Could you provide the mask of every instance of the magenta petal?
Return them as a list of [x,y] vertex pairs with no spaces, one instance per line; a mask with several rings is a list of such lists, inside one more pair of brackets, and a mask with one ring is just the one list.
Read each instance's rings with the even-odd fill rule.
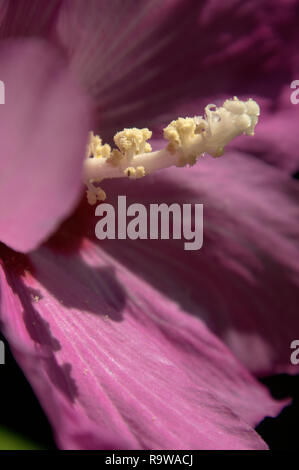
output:
[[[204,97],[222,95],[228,97],[236,95],[253,94],[269,98],[274,108],[282,86],[288,85],[297,78],[298,62],[298,28],[297,24],[298,4],[296,0],[285,1],[282,9],[281,0],[262,0],[245,3],[241,0],[233,0],[201,2],[197,0],[174,0],[161,2],[128,0],[121,2],[114,0],[103,2],[92,0],[84,3],[80,0],[65,0],[60,10],[57,23],[57,35],[81,81],[91,94],[98,105],[99,129],[103,137],[123,128],[151,126],[160,121],[165,123],[165,115],[171,112],[178,104]],[[203,113],[201,108],[196,113]]]
[[81,187],[81,171],[89,125],[89,106],[85,97],[73,81],[65,64],[52,47],[41,41],[35,40],[1,42],[0,51],[0,60],[1,78],[5,85],[5,104],[0,106],[0,240],[17,251],[27,251],[35,247],[53,231],[64,217],[70,213],[79,196]]
[[157,290],[146,284],[101,250],[98,245],[85,240],[78,251],[71,254],[62,254],[48,247],[43,247],[26,257],[7,252],[6,248],[2,249],[1,290],[1,323],[16,357],[37,394],[52,424],[59,446],[64,449],[115,448],[121,445],[129,448],[172,449],[263,449],[267,446],[252,429],[265,415],[275,415],[281,408],[282,404],[271,399],[266,389],[256,382],[231,354],[227,348],[197,319],[189,316]]
[[0,32],[1,30],[7,10],[9,4],[8,3],[9,0],[3,0],[0,5]]
[[175,168],[163,171],[134,182],[107,182],[103,185],[110,197],[109,202],[115,204],[116,194],[127,194],[127,205],[133,202],[145,204],[154,203],[200,203],[204,205],[204,234],[203,247],[197,251],[184,251],[184,240],[157,241],[153,240],[105,240],[101,245],[131,270],[176,302],[186,311],[202,319],[233,351],[251,371],[260,374],[270,374],[282,372],[298,373],[298,366],[291,364],[291,342],[296,338],[299,327],[298,306],[299,278],[299,187],[297,181],[290,179],[288,175],[248,155],[235,152],[216,159],[205,156],[193,168],[181,169]]
[[[12,1],[8,0],[1,0],[0,11],[0,21],[2,16],[3,20],[0,24],[0,38],[11,37],[22,37],[29,36],[46,35],[49,31],[54,22],[61,4],[63,0],[53,0],[50,2],[45,2],[38,0],[16,0]],[[1,9],[4,10],[5,15],[1,15]]]

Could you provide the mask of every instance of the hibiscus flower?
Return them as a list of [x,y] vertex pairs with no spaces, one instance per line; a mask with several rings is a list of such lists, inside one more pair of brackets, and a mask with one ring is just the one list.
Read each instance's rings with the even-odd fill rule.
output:
[[[5,2],[1,11],[0,78],[5,84],[5,105],[1,106],[0,211],[1,266],[0,271],[1,328],[18,362],[32,386],[51,423],[58,446],[64,449],[194,449],[250,449],[267,448],[253,428],[265,416],[275,416],[284,404],[273,400],[251,373],[296,372],[290,361],[290,344],[297,326],[296,301],[298,282],[298,184],[287,175],[298,166],[297,135],[293,130],[296,109],[288,100],[287,89],[297,71],[295,12],[299,2],[288,1],[282,15],[277,2],[271,2],[271,16],[266,2],[205,2],[176,0],[163,2],[70,1],[53,2],[43,11],[38,1]],[[130,202],[202,203],[204,207],[204,246],[197,252],[185,252],[177,241],[123,240],[98,242],[94,234],[94,209],[84,200],[76,207],[82,194],[82,168],[88,132],[92,128],[106,140],[125,127],[148,127],[154,131],[153,148],[160,148],[161,129],[178,116],[198,115],[207,103],[219,103],[233,96],[258,99],[263,113],[256,139],[239,138],[223,158],[214,160],[207,157],[191,168],[170,168],[137,181],[120,180],[106,183],[112,204],[118,194],[125,194]]]

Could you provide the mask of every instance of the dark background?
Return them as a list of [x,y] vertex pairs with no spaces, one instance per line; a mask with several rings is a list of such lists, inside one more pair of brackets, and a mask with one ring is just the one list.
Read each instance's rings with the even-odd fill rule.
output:
[[16,363],[10,351],[8,344],[0,332],[0,338],[5,344],[5,364],[0,366],[0,426],[6,428],[14,433],[22,435],[43,448],[52,449],[56,448],[52,435],[51,429],[46,417],[36,397],[22,371]]

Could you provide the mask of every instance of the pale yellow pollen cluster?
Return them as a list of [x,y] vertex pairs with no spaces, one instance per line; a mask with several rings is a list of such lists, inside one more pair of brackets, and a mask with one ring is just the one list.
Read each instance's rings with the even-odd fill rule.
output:
[[187,153],[183,152],[183,149],[187,149],[189,144],[195,136],[196,128],[196,119],[187,117],[188,118],[179,118],[171,122],[164,130],[164,138],[169,141],[167,148],[171,153],[175,153],[180,149],[182,153],[179,159],[177,166],[184,166],[189,163],[191,165],[196,164],[196,154],[189,151]]
[[143,178],[141,177],[145,176],[145,170],[143,166],[139,166],[135,168],[134,167],[130,167],[126,168],[125,173],[126,176],[132,179]]
[[254,100],[250,99],[244,102],[235,97],[233,99],[227,100],[218,108],[212,104],[205,107],[205,117],[199,116],[192,118],[179,118],[168,125],[164,130],[164,136],[169,142],[167,148],[171,153],[180,152],[179,166],[187,164],[191,165],[195,163],[198,156],[198,148],[202,147],[204,151],[215,157],[223,155],[225,146],[235,137],[244,133],[248,135],[253,135],[260,111],[259,106]]
[[107,162],[114,166],[119,166],[121,162],[125,159],[130,160],[134,155],[151,152],[152,148],[150,144],[146,141],[152,137],[152,132],[146,128],[142,129],[132,128],[130,129],[125,129],[114,136],[114,141],[118,149],[113,149],[111,153],[107,159]]
[[168,140],[169,142],[168,146],[169,150],[174,151],[179,147],[183,147],[187,144],[190,139],[194,137],[194,135],[196,128],[196,123],[194,118],[179,118],[171,122],[164,130],[164,138]]
[[86,183],[87,185],[87,197],[88,203],[92,205],[96,204],[97,201],[103,201],[106,199],[106,195],[105,191],[101,188],[100,187],[96,187],[93,185],[94,181],[89,182],[91,183]]
[[88,158],[92,157],[97,158],[107,158],[110,156],[111,152],[111,147],[107,144],[102,145],[102,140],[98,135],[94,135],[94,133],[90,131],[89,136],[89,141],[87,147],[86,157]]
[[[130,129],[125,129],[114,136],[114,142],[118,148],[111,150],[111,148],[108,144],[102,145],[102,141],[100,137],[92,132],[90,132],[86,155],[87,159],[94,158],[104,158],[107,164],[117,168],[123,167],[123,175],[132,179],[136,179],[145,176],[145,170],[143,166],[134,167],[130,165],[131,160],[135,155],[147,153],[151,152],[152,148],[150,144],[146,141],[152,137],[152,132],[146,128],[140,129],[132,128]],[[93,183],[100,183],[103,178],[96,178],[94,179],[90,179],[86,182],[87,188],[87,199],[90,204],[94,204],[98,201],[102,201],[106,199],[106,193],[100,188]]]
[[222,106],[218,107],[213,104],[206,105],[204,116],[199,116],[182,118],[172,121],[164,130],[164,138],[168,141],[168,145],[163,149],[153,152],[151,146],[147,141],[152,136],[152,132],[147,129],[125,129],[114,136],[114,141],[117,147],[112,150],[108,144],[103,145],[100,137],[90,132],[86,158],[84,164],[84,181],[87,187],[87,197],[90,204],[106,199],[106,194],[98,185],[103,179],[112,178],[128,177],[132,179],[140,178],[153,172],[173,165],[178,166],[193,165],[205,152],[216,158],[223,155],[225,146],[234,138],[243,134],[252,136],[260,114],[259,105],[253,100],[241,101],[236,97],[225,100]]
[[146,128],[142,129],[132,128],[130,129],[125,129],[114,136],[114,141],[121,153],[129,158],[137,154],[151,152],[152,149],[150,144],[146,141],[152,137],[152,132]]

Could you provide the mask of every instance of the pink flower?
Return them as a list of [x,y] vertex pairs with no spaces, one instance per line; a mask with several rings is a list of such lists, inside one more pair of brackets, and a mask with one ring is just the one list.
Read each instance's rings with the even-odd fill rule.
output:
[[[48,11],[40,16],[39,1],[6,2],[1,18],[0,69],[7,102],[0,107],[0,237],[2,241],[0,269],[0,316],[2,329],[17,360],[34,389],[52,425],[58,445],[63,449],[138,448],[163,449],[254,449],[267,447],[253,428],[265,415],[276,415],[284,404],[274,401],[246,369],[260,373],[291,371],[289,346],[298,325],[296,303],[298,284],[298,186],[286,173],[297,168],[296,148],[298,137],[289,128],[296,111],[286,98],[288,82],[298,69],[295,54],[295,2],[288,1],[282,16],[276,2],[271,2],[273,15],[269,17],[266,2],[246,4],[242,1],[218,2],[171,1],[159,2],[74,1],[52,2]],[[203,159],[194,169],[170,169],[136,182],[107,183],[112,200],[119,194],[126,194],[130,202],[198,202],[204,204],[205,244],[199,252],[186,252],[174,241],[97,241],[94,236],[95,214],[85,201],[58,230],[58,225],[74,210],[81,194],[81,174],[88,129],[94,128],[109,140],[115,131],[132,125],[152,127],[158,136],[160,126],[179,114],[187,115],[196,107],[195,115],[208,102],[237,93],[260,98],[265,115],[258,134],[259,147],[240,138],[221,160]],[[282,56],[288,63],[280,70]]]

